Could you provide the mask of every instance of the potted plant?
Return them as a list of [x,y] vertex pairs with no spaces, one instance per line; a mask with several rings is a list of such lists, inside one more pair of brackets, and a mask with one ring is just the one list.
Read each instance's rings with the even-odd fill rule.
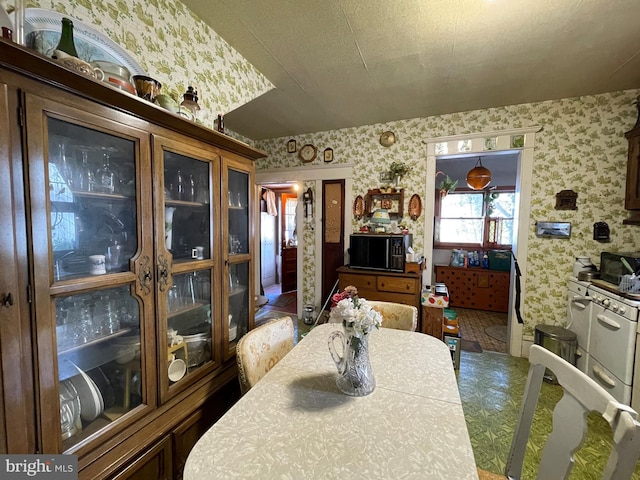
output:
[[440,193],[442,197],[446,196],[449,192],[454,191],[458,184],[458,180],[454,181],[447,175],[442,172],[436,172],[436,179],[438,175],[444,175],[447,177],[441,181],[439,187]]
[[398,185],[400,180],[405,174],[409,172],[409,167],[401,162],[393,162],[389,168],[389,172],[391,176],[395,181],[396,185]]

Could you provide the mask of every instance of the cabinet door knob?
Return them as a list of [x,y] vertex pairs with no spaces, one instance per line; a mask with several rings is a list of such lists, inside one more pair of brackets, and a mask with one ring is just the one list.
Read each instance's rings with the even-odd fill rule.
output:
[[14,301],[11,293],[7,293],[3,298],[2,300],[2,304],[3,306],[8,308],[12,306],[13,306]]

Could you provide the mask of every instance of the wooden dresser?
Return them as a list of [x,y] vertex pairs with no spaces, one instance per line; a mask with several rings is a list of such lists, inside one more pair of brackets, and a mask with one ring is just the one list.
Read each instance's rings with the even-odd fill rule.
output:
[[286,247],[282,249],[282,270],[281,289],[282,293],[297,290],[297,247]]
[[354,269],[344,266],[337,269],[339,278],[339,288],[341,292],[346,286],[353,285],[358,289],[358,295],[368,300],[386,301],[416,306],[419,317],[421,310],[421,273],[401,273],[361,269]]
[[470,268],[446,266],[439,265],[435,267],[436,281],[446,284],[449,294],[451,307],[457,307],[491,311],[507,313],[509,302],[510,272],[504,271],[489,270],[480,268]]

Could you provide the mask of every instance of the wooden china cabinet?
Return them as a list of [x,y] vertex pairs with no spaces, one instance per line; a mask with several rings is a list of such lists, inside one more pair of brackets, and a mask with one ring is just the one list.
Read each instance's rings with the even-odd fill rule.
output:
[[196,440],[239,396],[234,343],[253,326],[253,257],[254,161],[266,155],[242,143],[189,121],[102,82],[78,75],[35,53],[0,38],[0,200],[0,358],[1,366],[0,425],[2,453],[62,453],[78,455],[81,479],[124,478],[180,478],[186,455]]
[[626,185],[625,208],[632,212],[631,216],[623,221],[624,224],[632,224],[636,225],[640,224],[640,97],[637,102],[638,108],[638,121],[632,130],[628,131],[625,135],[628,141],[628,155]]

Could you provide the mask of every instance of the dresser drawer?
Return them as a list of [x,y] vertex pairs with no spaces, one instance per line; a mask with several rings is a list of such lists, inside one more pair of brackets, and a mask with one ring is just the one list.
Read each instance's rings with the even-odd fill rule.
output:
[[365,289],[376,290],[376,275],[364,275],[345,273],[339,273],[339,286],[340,290],[344,290],[345,287],[352,285],[359,289]]
[[418,293],[418,283],[417,279],[412,279],[400,277],[386,276],[377,276],[377,288],[379,291],[394,292],[406,294],[414,294]]

